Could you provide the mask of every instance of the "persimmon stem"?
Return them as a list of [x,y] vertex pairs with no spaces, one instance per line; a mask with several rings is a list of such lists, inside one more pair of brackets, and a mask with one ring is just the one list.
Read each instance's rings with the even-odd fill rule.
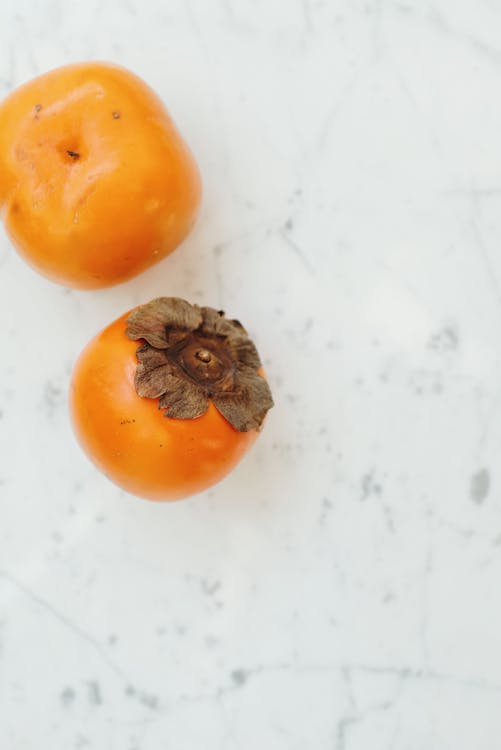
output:
[[198,359],[205,363],[209,363],[211,361],[212,357],[212,356],[211,352],[206,349],[202,349],[198,351],[197,351],[195,355]]

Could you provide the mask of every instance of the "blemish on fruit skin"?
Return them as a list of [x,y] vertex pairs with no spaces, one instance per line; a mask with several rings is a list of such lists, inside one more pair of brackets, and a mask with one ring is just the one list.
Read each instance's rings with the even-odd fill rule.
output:
[[153,198],[152,198],[147,201],[145,205],[145,209],[147,213],[152,213],[158,209],[160,205],[160,200]]
[[28,156],[28,155],[24,147],[20,146],[17,146],[15,151],[15,155],[18,161],[23,161],[27,160]]
[[116,110],[112,112],[112,117],[115,119],[120,119],[121,115],[120,111]]

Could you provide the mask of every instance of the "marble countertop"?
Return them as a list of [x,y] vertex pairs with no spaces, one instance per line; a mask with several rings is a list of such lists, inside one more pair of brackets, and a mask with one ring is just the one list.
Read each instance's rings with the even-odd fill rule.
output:
[[[491,0],[470,3],[453,0],[260,0],[98,0],[86,3],[3,0],[0,12],[0,95],[46,69],[85,58],[120,62],[144,77],[162,96],[200,163],[205,191],[201,220],[183,247],[155,268],[119,288],[88,293],[61,289],[31,272],[0,233],[0,733],[5,750],[465,750],[498,750],[501,731],[501,251],[501,41],[501,6]],[[183,503],[158,505],[127,496],[94,470],[73,440],[66,403],[71,364],[89,337],[126,309],[159,295],[175,295],[222,308],[246,322],[265,360],[277,404],[258,443],[234,473],[214,489]]]

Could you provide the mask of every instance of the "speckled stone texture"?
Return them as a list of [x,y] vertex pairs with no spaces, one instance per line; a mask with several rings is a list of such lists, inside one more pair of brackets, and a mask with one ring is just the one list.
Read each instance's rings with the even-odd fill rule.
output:
[[[501,163],[501,6],[494,1],[420,0],[97,0],[75,2],[2,0],[0,11],[0,95],[47,68],[86,58],[120,62],[143,76],[163,97],[202,168],[205,193],[200,223],[182,248],[146,274],[116,289],[88,293],[64,290],[37,276],[20,260],[2,232],[0,246],[0,745],[11,750],[499,750],[501,683]],[[158,506],[126,496],[93,469],[73,440],[65,401],[73,359],[93,334],[130,307],[164,294],[219,308],[244,321],[262,356],[277,402],[255,447],[233,474],[213,490],[181,504]]]

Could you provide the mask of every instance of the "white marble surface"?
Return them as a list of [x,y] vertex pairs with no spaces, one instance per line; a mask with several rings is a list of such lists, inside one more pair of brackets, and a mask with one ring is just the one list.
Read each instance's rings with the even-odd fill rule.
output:
[[[259,0],[135,0],[78,2],[2,0],[0,12],[0,94],[50,67],[81,59],[112,59],[137,71],[160,92],[195,153],[203,172],[205,191],[202,219],[184,247],[152,271],[118,288],[92,293],[66,291],[36,276],[15,254],[2,231],[0,250],[0,745],[7,750],[458,750],[499,750],[501,729],[501,145],[501,5],[495,0]],[[124,495],[94,470],[73,441],[65,400],[72,361],[90,336],[125,309],[159,294],[175,294],[225,309],[248,324],[265,359],[277,402],[258,445],[235,472],[214,490],[183,503],[159,506]]]

